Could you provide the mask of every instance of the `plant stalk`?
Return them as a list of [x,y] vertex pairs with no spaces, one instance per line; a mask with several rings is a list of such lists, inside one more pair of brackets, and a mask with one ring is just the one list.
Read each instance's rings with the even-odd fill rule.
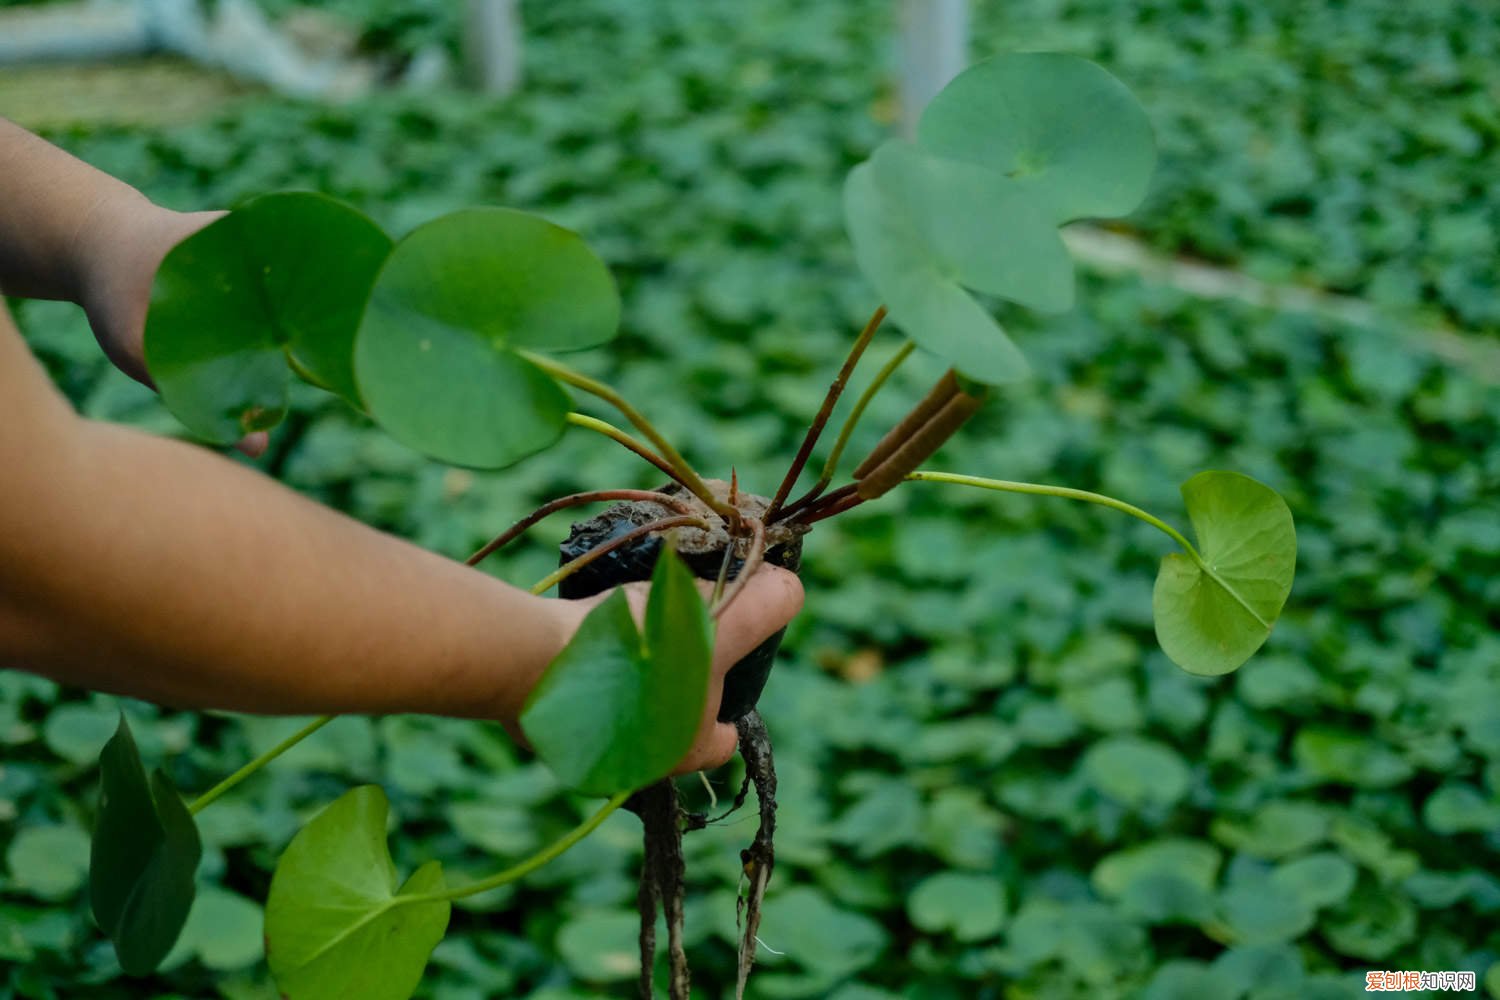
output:
[[614,440],[652,464],[674,481],[687,488],[688,484],[684,482],[679,472],[642,442],[606,421],[579,412],[569,412],[566,418],[570,424],[595,431]]
[[875,311],[856,340],[828,391],[818,412],[808,430],[792,464],[777,491],[765,515],[765,521],[771,522],[784,504],[789,493],[803,470],[853,371],[885,317],[886,309],[881,305]]
[[1155,527],[1176,541],[1201,568],[1208,569],[1194,546],[1175,528],[1138,507],[1105,495],[1066,487],[1001,480],[932,471],[923,470],[910,473],[905,478],[911,481],[927,481],[972,486],[996,491],[1067,498],[1104,506],[1127,514]]
[[671,496],[653,491],[635,490],[605,490],[576,493],[551,501],[520,520],[490,541],[466,560],[466,565],[474,566],[547,516],[559,510],[582,504],[614,500],[650,502],[678,512],[683,515],[691,515],[692,511],[685,503]]
[[392,901],[392,905],[457,900],[485,892],[521,878],[558,857],[596,829],[631,796],[632,792],[621,792],[612,797],[598,811],[561,838],[524,861],[481,880],[464,886],[415,895],[398,895]]
[[540,594],[593,561],[614,550],[625,546],[650,533],[675,527],[690,525],[709,530],[710,526],[694,514],[659,519],[637,527],[592,549],[567,563],[541,580],[531,588],[531,593]]
[[845,421],[814,486],[807,492],[783,509],[782,518],[791,516],[791,512],[804,508],[823,494],[832,481],[843,452],[854,430],[862,418],[867,407],[893,374],[915,349],[916,344],[908,339],[877,373],[875,377],[858,399],[853,409]]
[[[733,584],[713,607],[710,613],[717,620],[744,589],[763,560],[766,547],[766,528],[764,522],[758,518],[748,518],[753,535],[744,563]],[[731,554],[735,546],[735,540],[731,539],[727,549]],[[721,577],[725,567],[721,567]]]
[[316,719],[269,750],[254,759],[224,779],[193,801],[188,807],[190,814],[195,815],[276,758],[332,721],[336,716],[326,715]]
[[550,358],[521,348],[517,353],[531,363],[564,382],[608,402],[623,414],[631,424],[640,430],[676,472],[685,486],[712,510],[730,522],[738,522],[739,511],[716,499],[701,478],[686,460],[644,416],[614,389]]

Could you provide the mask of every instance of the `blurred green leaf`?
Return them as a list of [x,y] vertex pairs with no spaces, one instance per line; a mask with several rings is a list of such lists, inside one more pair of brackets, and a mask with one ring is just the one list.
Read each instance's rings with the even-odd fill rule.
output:
[[944,872],[928,877],[916,886],[907,902],[908,912],[915,926],[932,933],[951,933],[956,940],[967,942],[980,941],[997,935],[1003,927],[1007,916],[1007,898],[1004,885],[996,878],[977,874],[954,872]]
[[1079,218],[1122,216],[1134,210],[1144,196],[1157,158],[1150,120],[1126,87],[1098,65],[1071,55],[1044,53],[995,55],[966,69],[929,103],[919,122],[918,139],[924,147],[943,157],[981,165],[1013,179],[1024,195],[1059,223]]

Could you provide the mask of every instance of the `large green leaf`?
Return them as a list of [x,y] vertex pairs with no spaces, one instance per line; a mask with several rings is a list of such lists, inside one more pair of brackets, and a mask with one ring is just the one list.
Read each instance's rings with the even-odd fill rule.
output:
[[1296,539],[1292,516],[1284,500],[1271,489],[1246,476],[1233,472],[1207,471],[1188,479],[1181,491],[1198,540],[1198,557],[1174,552],[1163,559],[1152,596],[1157,638],[1168,657],[1190,673],[1209,675],[1228,673],[1242,664],[1265,642],[1290,593],[1296,563]]
[[165,774],[157,769],[149,783],[128,724],[122,714],[117,731],[101,753],[101,794],[89,865],[91,905],[96,921],[113,942],[121,967],[130,975],[146,975],[155,969],[171,949],[188,917],[195,891],[194,876],[201,857],[201,842],[191,814]]
[[445,883],[439,862],[424,864],[400,888],[386,841],[387,798],[376,785],[351,789],[314,818],[290,843],[276,866],[266,907],[265,930],[267,959],[281,994],[287,1000],[323,1000],[334,997],[359,997],[363,1000],[404,1000],[415,991],[429,956],[445,933],[452,905],[445,900],[405,902],[400,895],[416,895],[442,889]]
[[1085,217],[1108,217],[1129,214],[1143,198],[1156,160],[1155,141],[1149,119],[1126,86],[1093,62],[1065,54],[1030,53],[999,55],[976,64],[954,79],[930,103],[919,122],[918,142],[939,156],[981,165],[1011,177],[1033,203],[1057,223]]
[[576,234],[526,213],[497,207],[456,212],[419,227],[398,243],[378,277],[357,338],[355,367],[361,393],[373,417],[399,441],[446,462],[477,467],[503,467],[548,446],[560,436],[569,407],[566,395],[549,376],[517,353],[517,349],[568,351],[602,344],[616,334],[620,302],[611,274]]
[[563,782],[583,792],[605,795],[640,787],[666,774],[691,748],[703,715],[714,641],[707,611],[691,575],[669,546],[664,547],[654,570],[643,635],[638,632],[623,591],[616,590],[589,613],[563,652],[553,662],[528,699],[520,720],[528,739]]
[[875,287],[893,318],[915,342],[939,356],[968,376],[991,384],[1022,378],[1030,370],[1023,356],[994,319],[950,274],[944,273],[926,250],[920,232],[905,209],[892,203],[879,184],[872,164],[866,162],[849,173],[844,190],[845,218],[861,269]]
[[223,444],[278,422],[284,412],[291,370],[359,405],[352,369],[353,340],[372,282],[391,245],[387,236],[364,215],[333,199],[310,193],[279,193],[256,198],[186,239],[169,253],[158,270],[146,323],[145,353],[148,369],[168,408],[196,435]]

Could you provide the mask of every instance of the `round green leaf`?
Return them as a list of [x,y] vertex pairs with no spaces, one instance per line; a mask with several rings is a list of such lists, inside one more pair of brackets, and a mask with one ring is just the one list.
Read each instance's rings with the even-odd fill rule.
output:
[[1005,54],[975,64],[948,84],[928,105],[918,125],[918,142],[937,155],[980,165],[1010,177],[1044,213],[1058,223],[1085,217],[1109,217],[1127,214],[1143,200],[1156,159],[1155,142],[1149,119],[1126,87],[1098,65],[1074,56],[1047,53]]
[[118,728],[101,753],[101,791],[89,867],[92,910],[97,922],[113,942],[121,967],[130,975],[145,975],[154,970],[171,949],[190,911],[195,890],[194,877],[202,853],[201,842],[191,814],[164,772],[156,770],[149,784],[126,719],[121,715]]
[[1309,855],[1283,863],[1272,874],[1272,882],[1299,897],[1305,905],[1316,909],[1341,903],[1354,888],[1358,872],[1352,863],[1337,853],[1325,851]]
[[390,239],[364,215],[335,200],[311,193],[280,193],[254,199],[186,239],[167,255],[157,273],[146,323],[144,358],[165,404],[193,433],[219,444],[231,443],[248,432],[275,425],[284,413],[291,370],[359,405],[352,369],[353,339],[375,274],[390,249]]
[[556,940],[557,950],[570,971],[581,979],[593,982],[603,982],[632,979],[640,973],[640,956],[638,937],[640,917],[634,913],[621,911],[588,912],[568,921],[559,931]]
[[920,233],[902,207],[892,204],[877,183],[872,163],[865,163],[850,171],[844,189],[845,218],[859,266],[884,301],[891,316],[913,341],[952,364],[967,376],[990,384],[1023,378],[1030,369],[1020,351],[991,316],[952,276],[942,273],[923,247]]
[[1000,173],[973,164],[933,157],[914,144],[893,140],[876,149],[869,162],[884,211],[905,221],[917,240],[887,249],[891,255],[911,254],[908,269],[923,264],[968,288],[1008,299],[1038,311],[1061,312],[1072,307],[1074,290],[1073,264],[1053,222],[1042,212],[1028,190]]
[[1083,755],[1082,768],[1084,775],[1097,790],[1127,806],[1169,806],[1186,795],[1190,776],[1186,765],[1176,751],[1160,743],[1134,737],[1121,737],[1103,740],[1095,744]]
[[368,1000],[406,1000],[417,987],[430,953],[444,935],[452,906],[446,901],[406,902],[400,898],[442,889],[445,883],[439,862],[424,864],[398,889],[396,872],[386,844],[387,798],[377,786],[363,786],[350,790],[316,816],[289,844],[275,869],[266,906],[265,931],[267,958],[280,992],[288,1000],[320,1000],[327,997],[359,997]]
[[923,930],[934,933],[951,932],[957,940],[965,942],[979,941],[997,935],[1003,926],[1007,915],[1005,889],[1000,880],[992,876],[954,872],[944,872],[928,877],[917,886],[908,901],[907,908],[913,923]]
[[195,955],[206,968],[218,971],[238,969],[259,962],[263,956],[263,912],[258,904],[236,893],[214,886],[207,886],[197,897],[176,948],[165,964],[170,966],[178,953],[183,953],[184,958]]
[[1198,541],[1198,559],[1176,552],[1163,558],[1152,596],[1157,639],[1168,656],[1189,673],[1213,676],[1237,669],[1265,642],[1291,591],[1296,559],[1296,536],[1290,509],[1276,492],[1248,477],[1234,472],[1208,471],[1194,476],[1180,488]]
[[1108,898],[1116,898],[1122,895],[1134,884],[1151,876],[1170,875],[1206,893],[1213,889],[1217,880],[1221,857],[1219,850],[1205,841],[1183,838],[1165,838],[1129,848],[1106,856],[1095,868],[1092,874],[1092,882],[1100,894]]
[[501,467],[549,446],[560,436],[570,404],[560,386],[516,350],[568,351],[598,345],[614,337],[619,321],[620,302],[611,274],[576,234],[524,212],[481,207],[451,214],[419,227],[399,242],[378,276],[356,341],[355,368],[361,394],[375,420],[400,441],[439,460],[473,467]]
[[12,887],[48,900],[61,900],[71,895],[83,884],[87,872],[90,848],[88,835],[74,826],[54,825],[24,826],[15,836],[7,851],[6,857]]
[[119,713],[102,705],[75,703],[58,706],[49,713],[43,728],[44,740],[50,749],[64,759],[76,764],[83,764],[96,758],[117,728]]
[[1315,910],[1302,899],[1300,894],[1270,879],[1264,879],[1230,886],[1220,895],[1218,914],[1227,931],[1226,937],[1234,944],[1258,944],[1294,940],[1309,930],[1317,920]]
[[603,795],[638,788],[664,775],[689,751],[702,721],[714,641],[706,608],[689,572],[667,544],[656,562],[646,611],[644,636],[638,632],[623,591],[617,590],[591,610],[567,646],[552,663],[528,699],[519,721],[530,743],[564,783],[585,793]]

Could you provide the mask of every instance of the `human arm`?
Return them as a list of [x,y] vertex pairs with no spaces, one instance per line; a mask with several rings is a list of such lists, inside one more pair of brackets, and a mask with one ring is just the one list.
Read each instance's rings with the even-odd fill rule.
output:
[[[419,712],[515,722],[526,696],[593,603],[542,599],[339,515],[255,472],[201,448],[78,417],[49,382],[0,308],[0,398],[7,400],[7,418],[0,427],[0,625],[0,665],[26,667],[68,683],[184,707],[290,714]],[[719,623],[713,684],[698,742],[684,769],[721,762],[734,751],[734,728],[713,722],[727,668],[788,620],[801,604],[801,591],[793,574],[768,568],[757,575]]]
[[116,366],[135,379],[150,385],[141,350],[144,324],[152,281],[163,257],[177,243],[223,213],[215,212],[178,213],[156,205],[136,190],[0,117],[0,291],[7,295],[72,301],[84,308],[102,348]]

